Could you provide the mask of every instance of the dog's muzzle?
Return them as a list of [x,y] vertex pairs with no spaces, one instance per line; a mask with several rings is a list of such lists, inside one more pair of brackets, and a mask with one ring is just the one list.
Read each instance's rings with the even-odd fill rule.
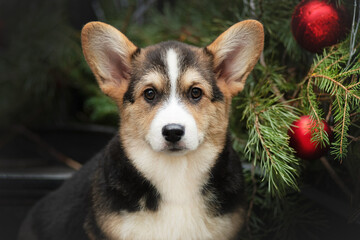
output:
[[146,142],[150,145],[153,150],[157,152],[184,154],[197,148],[202,140],[202,135],[199,135],[195,119],[183,105],[177,101],[173,101],[167,104],[160,108],[152,121],[149,129],[145,137]]

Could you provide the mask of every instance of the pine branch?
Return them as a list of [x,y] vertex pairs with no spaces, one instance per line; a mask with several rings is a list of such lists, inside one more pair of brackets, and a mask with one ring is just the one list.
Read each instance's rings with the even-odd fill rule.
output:
[[324,57],[319,61],[318,62],[314,67],[312,67],[309,73],[309,75],[312,75],[317,68],[326,60],[335,53],[331,51],[330,52],[330,53]]
[[263,137],[261,132],[260,129],[259,117],[258,114],[255,114],[255,129],[257,133],[261,143],[263,147],[266,152],[268,158],[271,162],[271,164],[275,164],[274,159],[273,161],[272,156],[266,144],[265,143],[264,137]]
[[[318,55],[311,68],[307,76],[300,85],[307,84],[302,90],[305,97],[306,95],[305,108],[310,115],[314,120],[316,124],[321,127],[312,129],[312,140],[316,140],[323,144],[328,141],[327,137],[321,126],[321,119],[323,112],[321,105],[326,102],[333,107],[327,111],[328,120],[332,114],[334,116],[335,134],[334,142],[332,144],[332,154],[341,161],[347,154],[347,150],[349,143],[347,138],[349,126],[353,124],[350,118],[350,113],[358,108],[360,101],[360,83],[358,82],[358,75],[360,71],[359,55],[353,56],[355,61],[352,65],[346,65],[350,56],[348,49],[349,39],[330,48],[329,50],[325,50],[322,56]],[[328,99],[317,98],[325,93],[330,95]],[[316,89],[316,94],[313,90]],[[358,43],[356,47],[360,46]]]
[[350,89],[352,88],[360,85],[360,82],[357,82],[357,83],[350,85],[347,89],[351,90]]
[[[314,74],[315,75],[311,75],[313,76],[311,77],[318,78],[316,77],[326,79],[333,82],[335,84],[344,89],[346,93],[346,95],[351,94],[353,98],[354,97],[360,100],[360,96],[358,96],[355,94],[349,91],[349,87],[346,87],[339,82],[335,80],[334,79],[324,75],[320,75]],[[358,85],[359,83],[355,84],[354,84],[350,86],[351,88]],[[335,92],[330,92],[330,94],[335,94]],[[339,74],[337,77],[342,75]],[[360,70],[360,68],[358,69],[357,70],[357,71]]]
[[346,115],[347,111],[346,112],[347,108],[347,104],[348,94],[346,94],[345,97],[345,101],[343,114],[342,129],[340,137],[340,147],[339,152],[340,150],[340,155],[344,154],[343,153],[343,144],[344,140],[345,126]]
[[[321,111],[316,107],[318,106],[314,103],[314,99],[313,99],[315,96],[312,90],[311,85],[312,82],[310,78],[307,85],[307,95],[308,101],[310,105],[311,113],[311,117],[312,119],[316,119],[316,124],[315,122],[314,126],[320,126],[322,125],[321,120],[318,113]],[[321,144],[324,140],[323,134],[324,132],[322,128],[321,130],[316,132],[316,131],[312,129],[312,132],[313,138],[316,133],[320,134],[319,135],[320,140]],[[313,141],[316,142],[318,141]],[[313,140],[315,140],[314,138]]]
[[354,69],[344,72],[341,73],[336,76],[335,78],[345,75],[350,75],[356,73],[358,73],[360,71],[360,67],[355,69]]
[[[285,194],[288,187],[298,190],[296,179],[299,173],[299,165],[298,160],[293,156],[293,151],[289,146],[289,139],[287,132],[291,124],[297,117],[294,113],[295,109],[282,102],[278,103],[279,99],[273,96],[270,101],[267,99],[260,99],[256,97],[243,104],[246,106],[244,110],[244,116],[247,120],[247,125],[249,129],[249,138],[245,150],[245,156],[255,165],[259,165],[264,174],[263,177],[268,185],[268,189],[272,194],[281,196]],[[252,96],[258,96],[256,93]]]

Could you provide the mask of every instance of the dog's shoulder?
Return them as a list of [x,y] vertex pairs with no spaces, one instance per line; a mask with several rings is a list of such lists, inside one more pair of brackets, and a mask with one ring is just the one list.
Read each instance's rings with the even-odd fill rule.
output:
[[[131,212],[140,210],[140,202],[143,202],[146,209],[154,211],[158,208],[159,194],[155,187],[141,174],[131,162],[127,156],[119,140],[119,137],[115,137],[107,146],[95,175],[92,190],[92,196],[97,205],[98,208],[107,208],[113,211],[126,211]],[[102,206],[102,203],[106,203],[106,206]]]
[[[225,146],[222,152],[219,156],[214,166],[211,170],[210,177],[207,183],[203,189],[203,194],[207,195],[207,192],[211,192],[214,196],[218,205],[216,209],[216,214],[223,215],[234,211],[241,205],[245,205],[246,198],[244,193],[245,185],[243,176],[242,171],[242,167],[241,162],[237,154],[234,150],[231,143],[230,136],[228,135]],[[212,202],[208,204],[213,205]]]

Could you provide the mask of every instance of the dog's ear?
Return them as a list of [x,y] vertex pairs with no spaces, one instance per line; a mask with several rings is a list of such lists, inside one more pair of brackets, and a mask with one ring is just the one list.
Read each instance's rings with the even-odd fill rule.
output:
[[96,78],[102,91],[106,94],[115,99],[119,99],[126,90],[130,79],[131,63],[131,57],[138,48],[133,43],[128,40],[128,38],[115,28],[107,24],[99,22],[90,22],[83,27],[81,34],[81,39],[84,56]]
[[262,24],[255,20],[247,20],[238,23],[232,26],[218,37],[213,43],[206,47],[214,56],[214,70],[216,74],[218,83],[221,87],[225,87],[225,90],[232,96],[234,96],[243,89],[247,77],[257,62],[263,49],[264,41],[264,33]]

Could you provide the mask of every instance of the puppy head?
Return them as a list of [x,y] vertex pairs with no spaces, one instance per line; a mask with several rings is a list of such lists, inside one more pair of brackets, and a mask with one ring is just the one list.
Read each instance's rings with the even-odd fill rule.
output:
[[85,57],[97,80],[103,92],[115,100],[119,108],[121,121],[120,136],[125,147],[150,147],[153,151],[169,154],[183,154],[196,149],[205,142],[217,147],[221,150],[225,142],[231,98],[243,89],[247,77],[258,60],[263,48],[263,28],[259,22],[252,20],[247,20],[234,25],[218,37],[215,41],[205,48],[199,48],[176,42],[166,42],[140,49],[130,42],[121,32],[106,24],[98,22],[87,23],[82,32],[82,44]]

